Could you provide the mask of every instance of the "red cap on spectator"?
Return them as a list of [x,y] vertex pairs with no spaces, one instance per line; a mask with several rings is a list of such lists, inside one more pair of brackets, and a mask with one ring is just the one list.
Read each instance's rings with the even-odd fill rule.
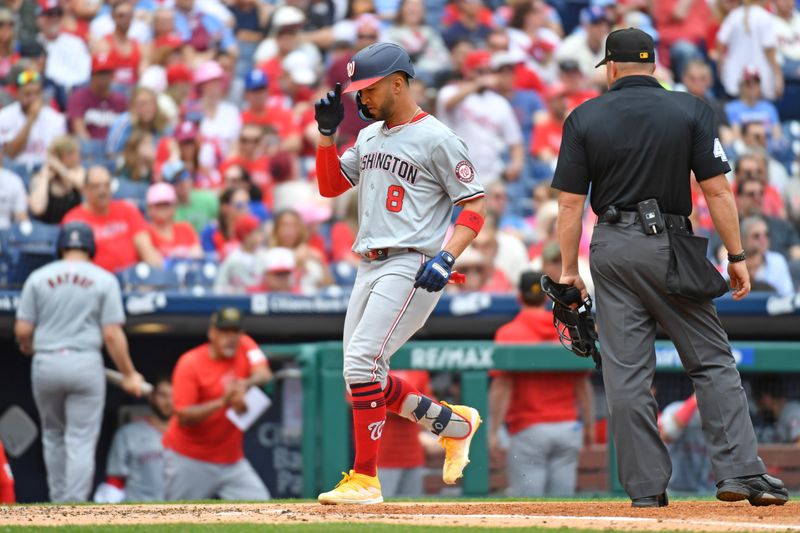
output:
[[260,222],[258,218],[253,215],[247,214],[249,215],[243,215],[236,219],[234,230],[237,240],[241,241],[245,239],[250,233],[259,228]]
[[566,87],[562,82],[557,82],[548,86],[545,91],[545,98],[548,100],[566,95]]
[[190,121],[181,122],[175,130],[173,135],[176,141],[180,143],[193,140],[197,137],[198,133],[197,127],[195,123]]
[[480,68],[490,68],[491,54],[486,50],[474,50],[469,52],[464,59],[462,67],[462,74]]
[[107,53],[100,53],[102,54],[97,54],[92,57],[91,72],[93,74],[103,72],[110,72],[116,69],[116,64],[112,56]]
[[193,79],[193,74],[190,68],[184,64],[180,63],[179,64],[175,64],[168,67],[166,73],[167,77],[167,81],[169,85],[182,82],[190,83]]
[[742,81],[751,81],[753,80],[760,81],[760,74],[757,68],[751,65],[749,65],[744,67],[742,77]]

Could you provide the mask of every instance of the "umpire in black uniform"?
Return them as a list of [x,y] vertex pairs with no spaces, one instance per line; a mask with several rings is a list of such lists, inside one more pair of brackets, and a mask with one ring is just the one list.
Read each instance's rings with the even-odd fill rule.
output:
[[607,38],[605,60],[609,92],[578,107],[566,120],[558,162],[552,186],[559,190],[558,234],[563,261],[561,282],[586,290],[578,271],[578,253],[583,209],[591,184],[591,207],[600,218],[591,243],[590,265],[596,291],[597,315],[604,381],[612,434],[617,451],[620,479],[635,508],[667,506],[666,488],[671,475],[671,462],[657,430],[657,405],[650,391],[656,364],[654,344],[658,322],[673,341],[694,384],[720,501],[749,500],[752,505],[784,504],[789,494],[780,480],[765,474],[748,411],[748,405],[725,332],[719,321],[712,299],[728,291],[727,285],[705,257],[707,240],[692,235],[688,216],[691,212],[690,171],[694,172],[704,194],[715,225],[729,253],[729,274],[735,300],[748,295],[750,284],[739,233],[736,205],[724,174],[731,169],[717,136],[712,108],[691,94],[666,91],[654,77],[654,46],[651,37],[634,28],[613,31]]

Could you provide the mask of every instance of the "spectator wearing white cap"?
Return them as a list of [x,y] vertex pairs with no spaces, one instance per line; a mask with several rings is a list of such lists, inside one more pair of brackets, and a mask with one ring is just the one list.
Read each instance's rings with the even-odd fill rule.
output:
[[197,234],[191,224],[187,222],[175,222],[177,198],[174,187],[168,183],[161,182],[150,186],[146,194],[147,214],[149,220],[148,231],[154,246],[165,258],[181,259],[186,258],[201,258],[203,254]]
[[274,292],[295,293],[299,291],[299,286],[297,283],[295,254],[290,249],[282,247],[276,247],[268,250],[264,255],[264,269],[262,277],[262,285],[260,289],[266,292]]

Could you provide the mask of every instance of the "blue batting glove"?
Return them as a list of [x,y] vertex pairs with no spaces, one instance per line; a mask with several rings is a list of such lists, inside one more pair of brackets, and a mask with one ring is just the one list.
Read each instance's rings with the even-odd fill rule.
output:
[[416,274],[414,288],[422,288],[429,292],[437,292],[443,289],[448,283],[455,260],[454,256],[446,251],[440,251],[435,257],[423,263]]

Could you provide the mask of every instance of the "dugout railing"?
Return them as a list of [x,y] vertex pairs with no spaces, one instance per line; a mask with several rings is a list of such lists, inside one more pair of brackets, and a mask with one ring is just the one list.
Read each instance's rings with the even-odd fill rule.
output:
[[[471,446],[471,463],[465,471],[462,488],[465,496],[486,496],[489,492],[489,456],[487,434],[489,369],[513,371],[559,371],[594,370],[590,360],[573,356],[557,344],[527,345],[497,345],[490,341],[415,341],[407,344],[392,357],[391,368],[459,372],[462,402],[477,408],[484,416],[484,421]],[[342,342],[321,342],[286,346],[264,346],[267,351],[295,357],[301,367],[303,390],[303,428],[302,443],[304,496],[314,498],[321,489],[335,485],[351,459],[351,427],[342,374]],[[785,342],[742,341],[733,343],[733,350],[740,372],[800,372],[800,342]],[[656,342],[657,372],[683,372],[677,352],[670,342]],[[616,474],[616,458],[613,448],[609,446],[608,476],[610,493],[620,493],[621,489]]]

